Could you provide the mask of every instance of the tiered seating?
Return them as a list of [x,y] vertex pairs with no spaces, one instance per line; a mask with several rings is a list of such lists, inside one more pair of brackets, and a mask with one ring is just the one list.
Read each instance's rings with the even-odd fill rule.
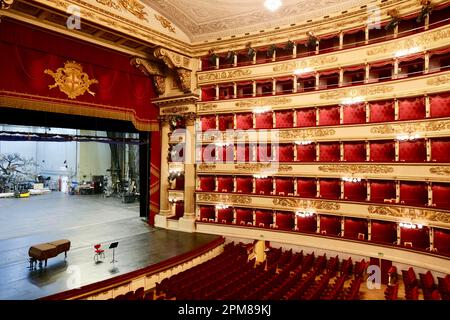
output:
[[347,300],[358,300],[359,298],[359,294],[360,286],[362,282],[363,279],[360,277],[352,280],[349,288],[344,293],[344,299]]
[[384,293],[386,301],[387,300],[397,300],[398,298],[398,292],[399,282],[396,282],[396,283],[392,285],[388,285]]
[[356,262],[354,268],[353,273],[356,279],[357,278],[362,277],[367,268],[369,264],[369,263],[364,260],[364,259],[359,262]]
[[353,265],[351,257],[346,260],[343,261],[341,267],[340,272],[341,270],[341,275],[346,276],[347,276],[351,273]]
[[427,271],[425,274],[419,273],[420,283],[424,296],[425,301],[426,300],[432,300],[432,294],[437,288],[436,284],[435,283],[434,278],[430,271]]
[[339,276],[336,280],[334,284],[329,287],[330,288],[326,289],[324,293],[320,299],[325,300],[336,300],[343,290],[346,278],[345,276]]
[[405,287],[405,298],[408,300],[418,300],[419,294],[418,289],[418,282],[415,271],[411,266],[407,271],[403,270],[402,269],[402,274],[403,280]]
[[444,278],[438,277],[438,288],[439,292],[442,297],[443,300],[450,300],[450,275],[446,275],[446,277]]
[[141,287],[134,291],[130,291],[124,294],[119,295],[113,299],[108,299],[111,300],[144,300],[144,299],[147,295],[148,294],[150,297],[150,293],[153,297],[153,292],[145,293],[145,291],[144,287]]

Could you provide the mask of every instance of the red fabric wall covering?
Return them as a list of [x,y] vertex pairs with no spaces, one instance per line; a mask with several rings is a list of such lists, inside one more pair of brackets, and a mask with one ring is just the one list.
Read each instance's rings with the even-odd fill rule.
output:
[[434,230],[434,234],[433,245],[435,249],[436,247],[438,254],[443,254],[450,255],[450,230],[446,229],[439,229],[435,228]]
[[367,195],[367,186],[365,181],[357,182],[349,182],[345,181],[344,184],[344,198],[345,200],[358,201],[366,201]]
[[382,221],[372,220],[371,223],[371,241],[392,244],[396,243],[397,239],[397,226],[395,222]]
[[204,131],[215,129],[216,129],[216,119],[215,115],[209,115],[207,116],[202,116],[201,119],[201,130]]
[[341,232],[341,217],[335,216],[324,215],[320,215],[320,232],[325,234],[330,235],[338,236]]
[[[157,118],[159,111],[151,102],[156,96],[153,86],[152,80],[130,64],[130,56],[81,41],[75,41],[71,38],[19,22],[8,20],[3,22],[0,31],[0,74],[9,76],[0,76],[0,95],[6,98],[27,99],[28,103],[25,107],[37,111],[45,110],[47,111],[113,119],[119,120],[132,121],[138,130],[158,131],[159,127]],[[96,79],[98,83],[89,85],[90,90],[96,94],[94,96],[86,92],[72,100],[57,88],[49,89],[49,85],[53,85],[55,81],[53,77],[43,72],[47,69],[55,72],[59,68],[63,68],[66,61],[74,61],[82,66],[84,72],[92,79]],[[42,110],[42,106],[29,104],[30,100],[41,101],[46,108]]]
[[185,184],[185,178],[184,176],[180,176],[176,178],[176,182],[175,185],[176,190],[184,190]]
[[218,146],[216,147],[217,157],[217,162],[234,162],[234,146],[232,145],[229,145],[225,146]]
[[450,184],[446,183],[433,183],[432,186],[432,195],[433,203],[437,208],[441,208],[445,209],[450,210]]
[[360,233],[364,235],[364,239],[360,239],[361,240],[367,240],[368,238],[368,224],[367,220],[355,218],[345,218],[344,225],[344,237],[349,238],[355,239],[359,239],[359,233],[360,235]]
[[450,162],[450,138],[438,138],[436,139],[432,139],[431,142],[431,161],[436,162]]
[[399,120],[421,119],[425,119],[425,104],[424,97],[418,97],[416,98],[399,99],[398,103],[399,107]]
[[234,116],[229,114],[225,114],[227,115],[219,115],[219,129],[220,131],[224,131],[233,129]]
[[276,151],[274,155],[274,159],[275,161],[286,162],[290,162],[294,161],[294,146],[290,144],[286,145],[280,144],[276,150]]
[[305,127],[316,126],[316,112],[315,108],[307,108],[303,109],[299,109],[296,111],[297,121],[296,123],[297,127]]
[[400,141],[399,146],[399,160],[406,162],[425,162],[427,158],[426,153],[426,145],[425,140],[421,139],[413,141]]
[[268,129],[273,128],[273,113],[271,112],[266,112],[264,113],[260,113],[255,115],[255,128],[258,129]]
[[202,191],[206,192],[206,191],[210,192],[215,191],[215,178],[212,176],[201,176],[199,177],[200,185],[200,191]]
[[239,193],[252,193],[253,187],[253,178],[251,177],[236,177],[236,192]]
[[210,145],[204,146],[202,146],[201,151],[201,158],[203,162],[212,163],[210,162],[215,162],[216,149],[215,145],[211,144]]
[[256,152],[257,161],[260,162],[267,162],[272,161],[272,146],[269,144],[260,143],[257,147]]
[[345,106],[344,109],[344,124],[354,124],[365,123],[366,121],[366,115],[365,104],[356,104],[358,105],[353,105]]
[[333,162],[340,161],[340,144],[336,142],[334,143],[320,143],[319,145],[320,151],[319,156],[319,160],[325,162]]
[[253,214],[252,209],[238,208],[235,209],[236,213],[236,224],[241,225],[246,225],[249,223],[253,223]]
[[214,87],[203,87],[201,91],[201,97],[202,101],[211,101],[215,99],[216,95],[216,91]]
[[273,216],[272,211],[266,210],[255,210],[255,223],[257,227],[262,227],[269,228],[272,223],[273,225]]
[[175,206],[175,215],[177,219],[178,219],[184,216],[184,201],[178,201]]
[[150,172],[149,177],[150,179],[149,183],[150,187],[149,194],[150,199],[149,210],[150,210],[149,215],[148,221],[149,225],[154,225],[154,218],[156,214],[159,214],[160,204],[160,180],[161,158],[160,154],[161,146],[161,135],[159,131],[151,132],[150,157]]
[[289,110],[287,111],[277,111],[275,112],[276,128],[289,128],[293,127],[293,111]]
[[236,161],[239,162],[246,162],[250,161],[250,149],[249,145],[246,145],[239,143],[237,144],[236,145]]
[[330,107],[327,107],[319,108],[319,125],[338,125],[340,122],[340,107],[338,106],[334,106]]
[[449,117],[450,115],[450,92],[446,92],[448,93],[441,93],[437,95],[434,95],[429,97],[430,103],[430,116],[434,118],[437,117]]
[[223,209],[218,209],[217,214],[219,223],[232,223],[233,219],[233,209],[231,208],[227,208]]
[[400,203],[403,204],[415,206],[423,206],[427,205],[428,201],[428,193],[427,184],[424,182],[410,182],[402,181],[400,184]]
[[384,199],[394,199],[395,201],[396,195],[396,186],[394,181],[390,181],[374,180],[370,182],[371,186],[371,202],[384,202]]
[[430,247],[429,238],[429,230],[426,226],[421,229],[413,229],[401,228],[401,244],[405,246],[405,242],[412,242],[412,248],[426,249]]
[[252,113],[241,113],[236,115],[236,128],[238,129],[242,129],[244,130],[253,128],[253,117]]
[[262,194],[263,195],[269,195],[273,193],[273,185],[272,178],[268,177],[269,178],[257,178],[256,181],[256,194],[258,195]]
[[314,216],[302,218],[303,217],[296,217],[297,221],[297,228],[299,232],[310,232],[315,233],[317,230],[317,216],[314,215]]
[[340,180],[338,179],[320,179],[320,196],[321,198],[330,199],[339,199],[341,194],[340,189]]
[[380,101],[376,102],[371,102],[369,105],[370,113],[370,117],[369,121],[372,122],[386,122],[395,121],[395,111],[394,102],[392,101]]
[[218,188],[218,192],[226,192],[228,193],[233,192],[233,177],[229,176],[218,176],[217,178]]
[[316,146],[315,142],[307,145],[298,145],[296,146],[297,150],[297,161],[304,162],[312,162],[316,161]]
[[293,179],[289,177],[290,178],[275,178],[276,188],[276,193],[277,195],[288,196],[293,196],[294,194],[294,181]]
[[297,178],[297,194],[299,197],[306,198],[315,198],[317,193],[316,179],[312,178]]
[[278,229],[285,230],[293,230],[295,225],[294,218],[294,214],[291,212],[277,212],[276,215],[276,224]]
[[213,206],[208,206],[204,205],[206,206],[201,206],[199,207],[200,213],[200,221],[208,221],[211,219],[215,219],[215,207]]
[[366,160],[366,144],[363,142],[347,142],[345,143],[344,144],[344,159],[345,161],[356,162],[365,162]]
[[375,142],[370,142],[370,161],[379,162],[394,162],[395,160],[395,145],[394,141],[379,141]]

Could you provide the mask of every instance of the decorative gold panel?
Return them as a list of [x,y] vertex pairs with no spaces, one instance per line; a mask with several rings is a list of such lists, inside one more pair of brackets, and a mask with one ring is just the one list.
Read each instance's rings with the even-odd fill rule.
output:
[[332,63],[337,61],[338,60],[337,56],[328,56],[324,57],[319,57],[310,59],[306,59],[301,61],[296,61],[288,62],[278,65],[274,66],[273,69],[274,72],[290,72],[296,70],[296,69],[309,68],[317,67]]
[[240,101],[235,103],[235,106],[238,107],[242,108],[249,107],[273,105],[278,105],[290,103],[292,100],[291,98],[279,97],[271,97],[273,98],[259,99],[252,99],[245,101]]
[[206,111],[210,111],[215,109],[217,108],[217,104],[212,104],[208,103],[210,104],[200,104],[198,107],[198,111],[202,112]]
[[423,122],[400,124],[388,124],[374,127],[371,129],[371,133],[378,134],[399,134],[406,133],[423,132],[438,131],[448,129],[450,128],[450,120],[445,120],[443,121]]
[[253,72],[249,69],[241,70],[240,68],[239,70],[225,71],[203,74],[199,75],[198,80],[201,81],[212,81],[219,80],[228,79],[250,75]]
[[198,195],[198,201],[215,202],[226,203],[243,204],[241,205],[251,204],[252,202],[252,198],[247,196],[236,195],[218,194],[211,194],[207,193],[205,194],[203,193]]
[[168,29],[170,32],[175,33],[175,29],[170,21],[164,17],[160,15],[156,14],[154,15],[156,19],[157,20],[161,23],[162,27]]
[[203,163],[198,166],[198,169],[202,171],[214,171],[216,169],[216,165],[214,164],[207,164]]
[[346,173],[379,174],[385,174],[394,172],[394,168],[390,166],[382,165],[348,165],[345,164],[341,165],[326,165],[318,167],[319,171],[327,172],[340,173]]
[[332,136],[336,133],[334,129],[322,129],[318,128],[320,129],[299,129],[285,130],[277,132],[277,136],[282,139],[304,139],[317,137]]
[[320,94],[320,99],[329,100],[346,99],[344,98],[361,97],[379,94],[385,94],[393,91],[395,87],[386,85],[381,85],[379,86],[372,86],[367,88],[361,87],[363,88],[355,88],[336,90],[336,91]]
[[430,85],[437,86],[445,84],[450,83],[450,75],[446,74],[448,75],[443,75],[434,77],[427,80],[427,85]]
[[176,107],[162,108],[161,110],[161,114],[176,114],[183,113],[189,110],[189,107],[187,106],[178,106]]
[[144,11],[144,5],[142,4],[137,0],[97,0],[98,3],[102,4],[115,9],[117,10],[121,10],[122,8],[129,12],[141,20],[149,21],[144,17],[148,14]]
[[440,167],[434,167],[429,169],[430,173],[438,175],[450,175],[450,167],[442,166],[438,166]]
[[268,163],[244,163],[242,164],[236,164],[235,166],[235,170],[254,171],[260,171],[264,169],[267,169],[272,168],[272,164]]
[[383,206],[368,206],[368,212],[372,214],[402,218],[407,219],[421,220],[425,220],[433,222],[450,223],[450,214],[448,213],[430,210],[425,209],[403,208],[399,207]]
[[276,198],[272,200],[274,205],[279,206],[291,208],[304,209],[310,209],[312,208],[320,210],[330,210],[335,211],[340,209],[340,205],[338,203],[334,202],[315,200],[288,199],[286,198]]

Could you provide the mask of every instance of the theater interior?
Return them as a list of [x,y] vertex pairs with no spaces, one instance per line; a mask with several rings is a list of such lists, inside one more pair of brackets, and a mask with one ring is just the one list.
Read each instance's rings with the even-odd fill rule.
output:
[[0,0],[0,300],[204,300],[248,301],[317,300],[450,300],[450,0],[213,0]]

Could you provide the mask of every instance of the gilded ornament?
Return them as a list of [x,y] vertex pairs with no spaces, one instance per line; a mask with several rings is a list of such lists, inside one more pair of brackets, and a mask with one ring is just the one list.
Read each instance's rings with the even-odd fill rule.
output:
[[258,106],[271,105],[278,105],[290,103],[292,100],[291,98],[273,97],[274,98],[258,99],[254,99],[243,101],[237,102],[235,103],[236,107],[245,108]]
[[266,169],[272,168],[272,164],[268,163],[245,163],[241,164],[236,164],[235,166],[235,170],[252,171],[260,171]]
[[343,99],[348,98],[373,95],[384,94],[394,91],[394,86],[381,85],[383,86],[376,86],[365,88],[361,88],[343,89],[331,92],[320,94],[320,99],[331,100]]
[[49,69],[45,69],[44,73],[49,75],[53,77],[55,81],[54,85],[49,85],[49,90],[59,86],[60,91],[66,94],[70,99],[74,99],[78,96],[83,95],[86,91],[93,96],[96,94],[89,89],[90,85],[98,83],[97,79],[89,79],[88,74],[84,73],[81,65],[73,61],[68,61],[64,63],[64,68],[58,68],[55,72]]
[[161,111],[162,114],[176,114],[183,113],[189,110],[189,107],[185,106],[175,106],[177,107],[162,108]]
[[325,57],[320,57],[307,59],[300,61],[296,61],[288,62],[277,65],[273,67],[273,71],[276,72],[288,72],[293,71],[297,69],[306,68],[319,67],[328,64],[336,62],[338,60],[337,56],[327,56]]
[[397,134],[417,132],[422,132],[439,131],[443,130],[450,129],[450,121],[433,121],[412,123],[402,124],[388,124],[374,127],[371,129],[371,133],[378,134]]
[[427,81],[427,85],[437,86],[445,84],[450,83],[450,75],[440,75],[442,76],[438,76],[428,79]]
[[433,167],[429,169],[430,173],[437,175],[450,175],[450,167],[444,166],[440,166],[436,167]]
[[203,163],[198,166],[198,170],[203,171],[212,171],[216,170],[216,165],[214,164],[207,164]]
[[191,71],[186,69],[178,68],[180,69],[177,69],[178,80],[180,81],[181,88],[184,93],[188,93],[191,92]]
[[321,137],[327,136],[331,136],[335,135],[336,131],[333,129],[295,129],[291,130],[286,130],[278,131],[278,137],[281,139],[303,139]]
[[162,27],[168,29],[170,32],[175,33],[175,29],[172,25],[172,24],[169,20],[162,16],[157,14],[154,14],[155,18],[161,23]]
[[336,211],[340,209],[340,205],[335,202],[315,200],[292,199],[286,198],[276,198],[272,200],[274,205],[279,206],[300,209],[309,209],[311,208],[321,210],[325,210]]
[[198,111],[202,112],[206,111],[210,111],[217,108],[217,104],[213,104],[210,103],[206,104],[200,104],[198,107]]
[[345,164],[341,165],[326,165],[318,167],[319,171],[337,173],[349,173],[370,174],[383,174],[392,173],[394,170],[394,168],[389,166],[383,165],[348,165]]
[[242,70],[238,70],[226,71],[216,72],[204,74],[199,75],[198,80],[201,81],[214,81],[228,79],[236,78],[250,75],[253,72],[249,69]]
[[236,195],[220,194],[202,193],[198,195],[198,201],[212,202],[229,203],[237,204],[248,205],[252,203],[252,198],[247,196]]
[[97,0],[97,3],[99,3],[107,6],[114,9],[119,10],[124,9],[135,16],[141,20],[143,20],[148,21],[146,17],[144,17],[148,14],[144,11],[145,6],[137,0]]
[[450,213],[431,210],[426,209],[406,208],[399,207],[381,206],[368,206],[368,213],[386,216],[390,216],[404,219],[408,219],[420,221],[424,221],[444,223],[446,224],[450,223]]

